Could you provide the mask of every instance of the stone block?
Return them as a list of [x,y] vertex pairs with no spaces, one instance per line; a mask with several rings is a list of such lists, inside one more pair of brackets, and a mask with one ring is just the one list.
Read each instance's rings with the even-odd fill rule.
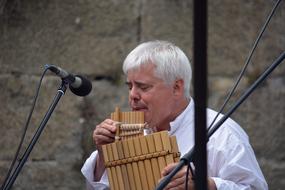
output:
[[266,179],[268,183],[269,189],[276,190],[282,190],[285,185],[284,173],[285,167],[284,162],[279,162],[273,159],[266,159],[262,158],[258,160],[260,161],[259,162],[264,174],[265,178]]
[[2,72],[8,72],[38,74],[38,68],[42,68],[46,64],[54,64],[69,69],[74,72],[83,73],[91,75],[103,75],[117,73],[118,66],[124,58],[127,50],[137,41],[137,1],[87,1],[83,2],[62,0],[64,1],[34,2],[26,2],[14,7],[14,13],[10,13],[5,20],[4,16],[1,20],[0,50],[1,54],[0,64]]
[[[76,171],[80,169],[76,166],[69,164],[71,163],[59,162],[54,160],[52,161],[39,161],[27,162],[24,166],[22,170],[15,181],[13,187],[14,190],[22,190],[26,189],[33,190],[52,190],[56,189],[65,190],[70,190],[83,189],[85,188],[85,184],[83,176],[78,172]],[[0,161],[0,168],[6,167],[11,163],[7,162]],[[0,177],[1,185],[3,180]],[[1,171],[0,176],[4,175]],[[6,170],[5,173],[6,175]]]
[[[243,66],[254,43],[273,6],[274,2],[264,1],[253,2],[239,1],[234,2],[222,1],[209,1],[209,27],[208,48],[209,72],[210,74],[237,75]],[[260,73],[272,63],[284,49],[285,39],[283,35],[285,31],[284,22],[280,21],[285,19],[284,6],[281,2],[257,47],[254,55],[251,60],[252,64],[249,68],[249,74],[256,72]],[[273,74],[276,75],[284,74],[284,65]]]
[[[52,161],[64,163],[64,167],[58,169],[67,173],[79,173],[79,169],[82,162],[82,157],[83,151],[81,145],[82,139],[81,132],[82,134],[81,113],[78,107],[83,101],[83,98],[79,98],[72,94],[67,90],[66,95],[62,97],[51,117],[34,148],[28,160],[32,169],[34,164],[41,161],[46,162]],[[1,161],[11,161],[14,155],[21,138],[24,125],[27,119],[35,92],[36,86],[39,81],[39,77],[26,75],[17,76],[9,75],[1,76],[0,84],[2,91],[0,98],[1,105],[0,110],[1,126],[0,130],[1,136],[0,143]],[[43,81],[37,104],[28,129],[24,143],[20,153],[20,157],[22,155],[28,144],[49,106],[57,91],[57,86],[61,83],[59,78],[52,77],[46,77]],[[40,171],[34,171],[35,173],[29,174],[38,177],[36,173]],[[40,183],[38,180],[34,183]],[[78,168],[72,168],[76,166]],[[70,170],[64,170],[68,168]]]
[[267,159],[270,159],[274,158],[274,160],[281,161],[285,159],[285,155],[284,151],[279,151],[285,149],[285,140],[283,137],[285,132],[283,127],[285,123],[284,124],[285,111],[285,103],[284,99],[285,93],[285,83],[284,78],[270,78],[252,94],[244,104],[235,116],[240,122],[247,132],[253,145],[253,146],[258,157],[263,157]]
[[[27,118],[31,105],[37,82],[40,78],[36,77],[22,76],[16,79],[10,76],[6,78],[2,78],[1,85],[4,92],[1,97],[6,99],[6,101],[2,101],[1,114],[6,114],[1,117],[3,119],[4,125],[2,125],[5,132],[9,134],[9,131],[19,133],[15,134],[14,138],[10,138],[6,141],[2,138],[1,138],[5,144],[9,142],[15,145],[20,137],[22,128]],[[51,151],[54,147],[56,149],[61,148],[67,145],[60,144],[57,140],[63,140],[63,138],[69,139],[71,144],[80,141],[80,132],[81,128],[79,120],[80,116],[80,111],[73,108],[82,100],[77,100],[68,90],[66,96],[62,98],[49,121],[38,146],[43,146],[38,150],[42,151],[44,157],[48,157],[50,151],[53,155],[55,150]],[[39,98],[31,122],[27,136],[27,138],[30,138],[34,130],[36,129],[47,110],[51,102],[57,91],[57,87],[60,82],[57,77],[43,81]],[[70,146],[76,146],[75,144]]]
[[192,12],[193,8],[192,1],[169,1],[160,0],[156,1],[142,1],[141,12],[141,41],[154,40],[154,39],[171,41],[183,49],[185,53],[191,57],[192,53],[192,28],[193,30],[192,21]]

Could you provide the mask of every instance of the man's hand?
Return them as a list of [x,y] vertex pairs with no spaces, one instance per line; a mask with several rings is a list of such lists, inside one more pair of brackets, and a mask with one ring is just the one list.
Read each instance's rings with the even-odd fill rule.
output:
[[[165,190],[184,190],[185,188],[185,183],[187,170],[187,166],[184,166],[172,179],[169,184],[165,187]],[[177,165],[179,163],[174,163],[167,165],[164,169],[161,174],[164,177],[170,173]],[[192,179],[191,171],[190,173],[189,171],[188,182],[188,190],[194,190],[194,182]],[[216,190],[216,186],[214,181],[210,178],[208,178],[208,189],[211,190]]]
[[100,148],[102,145],[114,142],[115,135],[116,129],[116,125],[115,127],[116,122],[110,119],[107,119],[103,121],[103,122],[96,126],[96,127],[93,133],[93,140],[96,145],[97,148]]
[[[172,178],[170,182],[164,189],[167,190],[184,190],[185,188],[185,182],[186,178],[187,166],[184,166],[180,171],[176,173],[176,175]],[[172,163],[168,165],[167,165],[161,173],[164,178],[167,175],[176,167],[177,163]],[[191,173],[189,171],[188,182],[188,189],[190,190],[194,190],[194,182],[193,182]]]
[[116,125],[116,122],[110,119],[107,119],[103,121],[103,122],[96,126],[96,127],[93,133],[93,140],[95,144],[98,151],[98,154],[96,162],[96,169],[94,172],[94,179],[95,181],[99,181],[101,178],[103,174],[105,169],[104,164],[102,149],[102,145],[103,145],[114,142],[115,138],[116,128],[115,123]]

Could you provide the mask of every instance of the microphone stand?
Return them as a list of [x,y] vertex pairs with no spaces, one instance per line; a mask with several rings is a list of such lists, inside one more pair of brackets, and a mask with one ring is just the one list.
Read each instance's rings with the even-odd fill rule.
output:
[[[259,84],[263,82],[272,71],[284,60],[285,56],[285,52],[283,52],[272,64],[269,68],[265,70],[265,71],[247,90],[230,109],[207,133],[207,142],[211,136],[215,133],[215,131],[219,129],[219,128],[230,116],[246,99],[258,86]],[[169,183],[172,178],[183,166],[189,164],[187,163],[193,162],[194,152],[194,148],[193,148],[181,158],[179,163],[178,164],[168,175],[164,177],[158,185],[157,184],[156,190],[163,190],[164,187]]]
[[52,102],[50,106],[41,123],[25,151],[16,168],[10,177],[9,180],[6,185],[5,185],[3,190],[10,190],[13,185],[17,177],[28,158],[34,146],[39,138],[47,123],[50,117],[59,101],[61,97],[65,94],[67,87],[68,83],[66,81],[62,80],[62,82],[59,88],[58,89],[57,93]]

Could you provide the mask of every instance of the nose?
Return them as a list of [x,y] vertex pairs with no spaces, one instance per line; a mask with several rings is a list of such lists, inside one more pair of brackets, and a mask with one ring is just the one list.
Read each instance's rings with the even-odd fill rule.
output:
[[135,102],[139,100],[140,99],[140,95],[138,91],[135,87],[132,87],[129,91],[129,95],[130,101],[134,101]]

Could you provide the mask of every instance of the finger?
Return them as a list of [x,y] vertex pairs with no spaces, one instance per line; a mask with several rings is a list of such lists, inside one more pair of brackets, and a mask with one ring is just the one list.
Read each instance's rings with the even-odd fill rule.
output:
[[115,139],[114,138],[102,135],[95,135],[94,138],[95,143],[98,147],[99,146],[110,143],[114,142]]
[[104,128],[114,133],[116,132],[116,123],[119,123],[110,119],[106,119],[106,120],[102,122],[99,126]]
[[[177,163],[173,163],[169,164],[164,168],[162,172],[161,171],[162,176],[166,176],[167,175],[179,164]],[[187,171],[187,167],[185,166],[181,168],[179,172],[177,172],[175,176],[174,177],[174,178],[178,178],[184,175],[184,173],[188,172]]]
[[115,138],[115,132],[112,131],[112,127],[115,127],[109,124],[113,122],[108,120],[103,122],[101,124],[97,125],[93,133],[93,138],[94,142],[97,146],[113,142]]
[[113,142],[115,138],[114,134],[109,134],[111,133],[107,131],[103,132],[101,132],[105,130],[104,129],[100,129],[100,132],[99,130],[95,132],[94,130],[93,139],[96,145],[102,145],[108,143]]
[[[187,172],[187,168],[185,165],[180,171],[176,173],[176,175],[172,178],[175,179],[180,178],[186,176]],[[188,177],[192,178],[190,177],[192,177],[190,172]]]
[[[181,170],[176,173],[173,177],[170,183],[168,184],[166,189],[171,189],[176,188],[180,189],[180,186],[182,189],[185,188],[185,183],[187,170],[187,166],[184,166]],[[162,175],[168,175],[177,165],[177,163],[172,163],[165,167],[163,171],[162,170]],[[192,181],[190,180],[188,180],[189,188],[191,185]],[[191,179],[191,173],[189,173],[188,179]]]
[[[185,189],[186,177],[185,175],[184,177],[178,178],[174,180],[173,180],[167,185],[165,189],[169,190],[170,189],[177,189],[181,190],[179,189],[183,190]],[[194,189],[194,183],[189,177],[187,182],[188,184],[188,189],[192,189],[190,190]]]
[[181,178],[172,179],[168,185],[167,184],[166,189],[178,188],[179,189],[178,187],[185,187],[185,184],[186,176],[182,176]]
[[166,176],[167,175],[176,167],[177,163],[172,163],[170,164],[169,164],[165,167],[161,173],[162,176]]
[[94,129],[94,134],[92,135],[100,135],[107,136],[111,138],[114,138],[115,134],[114,132],[110,130],[110,127],[105,124],[103,124],[101,125],[96,127],[95,131]]
[[96,127],[94,131],[94,134],[99,135],[105,135],[110,137],[114,137],[116,130],[116,128],[117,130],[116,123],[118,123],[110,119],[107,119],[98,125]]

